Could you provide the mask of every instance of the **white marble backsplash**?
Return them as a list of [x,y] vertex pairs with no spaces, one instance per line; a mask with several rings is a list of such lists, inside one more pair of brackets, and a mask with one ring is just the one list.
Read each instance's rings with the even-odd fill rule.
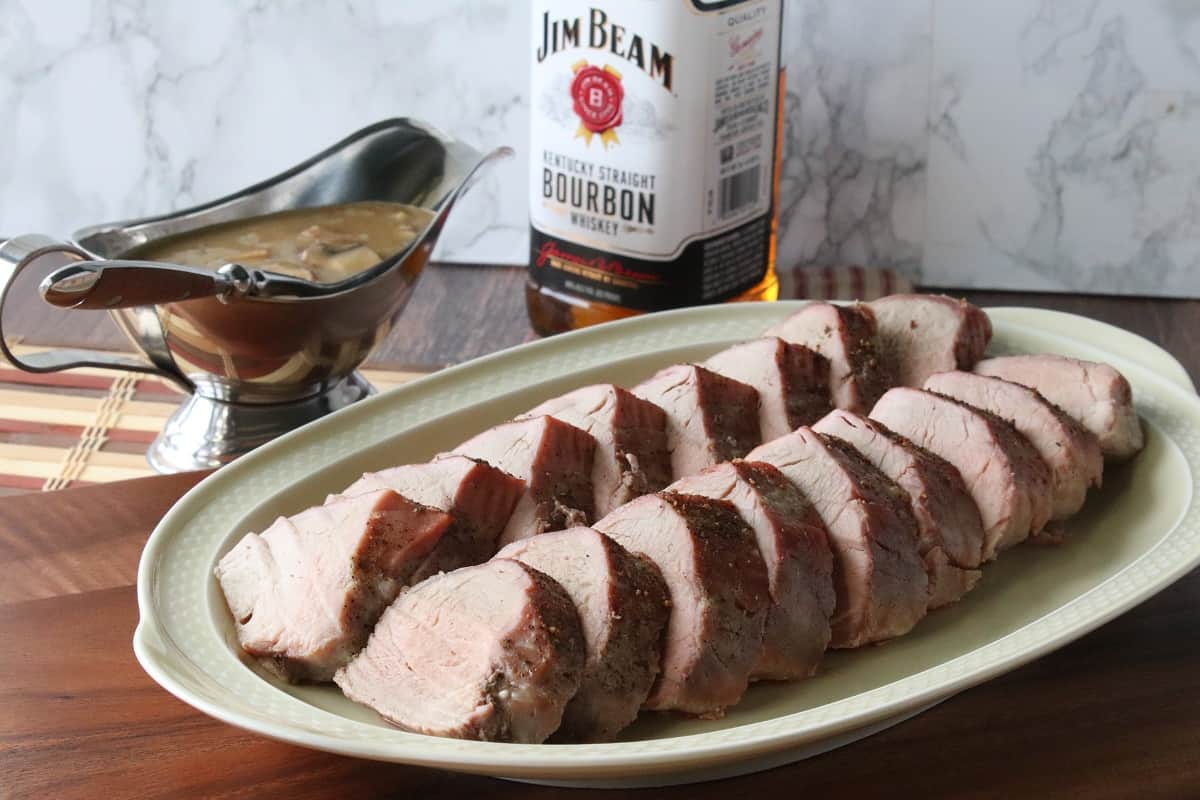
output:
[[[784,49],[788,69],[785,156],[781,193],[781,264],[851,262],[897,267],[925,284],[1200,296],[1200,0],[1013,0],[982,2],[935,0],[789,0]],[[514,144],[520,155],[497,170],[458,212],[439,249],[443,258],[523,264],[527,246],[524,148],[528,122],[528,4],[498,0],[444,0],[436,5],[402,0],[223,0],[201,3],[100,0],[0,0],[0,232],[66,233],[85,224],[158,212],[211,199],[278,172],[371,121],[400,114],[424,119],[479,147]]]

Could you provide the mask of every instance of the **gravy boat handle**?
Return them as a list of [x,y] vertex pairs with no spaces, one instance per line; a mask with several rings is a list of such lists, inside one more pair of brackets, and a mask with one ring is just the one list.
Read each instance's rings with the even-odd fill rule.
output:
[[[100,279],[86,277],[91,271],[85,267],[92,262],[89,255],[75,246],[42,235],[26,235],[12,238],[0,244],[0,270],[4,278],[3,291],[0,295],[0,352],[13,365],[27,372],[38,373],[56,372],[81,367],[96,367],[157,375],[167,379],[186,392],[191,392],[194,388],[190,380],[180,372],[162,340],[160,324],[152,306],[135,309],[130,329],[123,330],[145,358],[108,351],[77,348],[56,349],[18,354],[10,343],[4,324],[4,309],[12,297],[16,277],[40,258],[51,257],[67,261],[66,265],[56,270],[55,275],[74,269],[77,281],[99,283]],[[115,306],[74,303],[66,306],[84,308],[111,308]]]

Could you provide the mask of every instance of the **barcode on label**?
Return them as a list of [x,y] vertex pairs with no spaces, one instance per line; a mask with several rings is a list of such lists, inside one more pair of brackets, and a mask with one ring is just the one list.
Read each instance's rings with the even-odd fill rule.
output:
[[721,179],[719,183],[719,217],[723,219],[735,214],[742,209],[757,202],[759,194],[761,164],[755,166]]

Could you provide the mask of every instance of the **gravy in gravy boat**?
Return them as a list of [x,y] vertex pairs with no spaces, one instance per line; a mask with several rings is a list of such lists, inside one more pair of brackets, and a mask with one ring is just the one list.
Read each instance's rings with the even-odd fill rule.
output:
[[384,259],[406,248],[433,218],[433,212],[418,207],[399,203],[367,201],[300,209],[233,221],[154,241],[122,255],[126,258],[165,262],[216,270],[225,264],[236,263],[247,268],[279,273],[321,283],[336,283],[374,266]]

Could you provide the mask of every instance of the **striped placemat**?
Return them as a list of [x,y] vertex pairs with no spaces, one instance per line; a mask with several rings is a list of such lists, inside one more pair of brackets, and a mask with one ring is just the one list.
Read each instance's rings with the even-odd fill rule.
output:
[[[86,368],[57,373],[35,374],[23,372],[0,360],[0,494],[27,491],[49,491],[73,486],[136,478],[154,474],[145,459],[144,452],[183,398],[179,391],[158,377]],[[361,372],[380,392],[404,383],[426,373],[412,370],[366,369]],[[48,349],[19,343],[12,347],[18,356]]]
[[[153,475],[143,453],[183,398],[178,390],[159,378],[97,369],[80,369],[58,373],[34,374],[22,372],[0,360],[0,494],[33,491],[49,491],[77,485],[107,482]],[[895,272],[850,266],[780,270],[780,296],[819,299],[873,299],[890,293],[912,291],[912,284]],[[409,370],[365,369],[362,374],[381,392],[426,373]],[[19,343],[10,345],[19,356],[48,349]]]
[[913,292],[914,287],[911,281],[901,274],[889,269],[872,269],[859,266],[828,266],[824,267],[800,267],[779,270],[780,298],[804,298],[822,300],[856,300],[869,301],[886,295]]

